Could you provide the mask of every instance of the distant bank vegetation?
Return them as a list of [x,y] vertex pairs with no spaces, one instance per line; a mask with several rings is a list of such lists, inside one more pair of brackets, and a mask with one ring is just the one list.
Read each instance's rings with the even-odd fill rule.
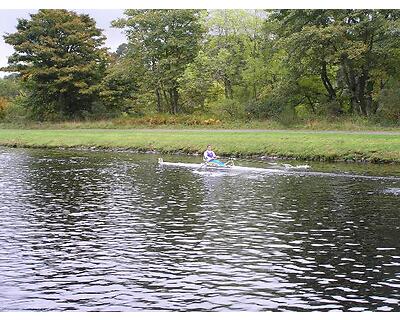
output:
[[123,29],[127,36],[127,42],[120,45],[116,52],[109,52],[104,46],[105,37],[91,17],[66,10],[40,10],[28,19],[18,19],[17,32],[4,35],[5,42],[14,47],[15,53],[9,57],[9,65],[1,70],[12,73],[0,80],[0,122],[13,124],[30,122],[120,119],[113,124],[172,125],[221,126],[225,123],[261,122],[286,126],[295,126],[300,124],[339,122],[343,119],[360,119],[359,123],[395,126],[400,125],[400,10],[166,10],[126,10],[123,17],[112,22],[114,27]]

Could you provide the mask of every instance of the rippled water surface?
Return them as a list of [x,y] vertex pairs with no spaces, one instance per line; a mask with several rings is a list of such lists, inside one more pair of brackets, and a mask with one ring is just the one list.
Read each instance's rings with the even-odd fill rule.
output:
[[[199,172],[185,168],[160,168],[157,164],[157,156],[79,151],[6,149],[0,150],[0,311],[38,310],[55,311],[65,310],[98,311],[184,310],[309,311],[364,311],[400,311],[400,190],[399,167],[330,165],[312,164],[308,172],[267,173]],[[170,156],[168,161],[197,162],[196,158]],[[335,173],[314,174],[315,170]]]

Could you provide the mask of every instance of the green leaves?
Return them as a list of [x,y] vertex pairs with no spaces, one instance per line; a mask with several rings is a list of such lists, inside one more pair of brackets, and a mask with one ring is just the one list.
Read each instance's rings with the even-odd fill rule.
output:
[[[392,36],[398,21],[399,13],[395,10],[279,10],[272,13],[272,17],[278,22],[279,45],[288,51],[287,65],[292,77],[308,77],[319,76],[326,90],[325,96],[330,101],[336,100],[344,109],[345,104],[350,104],[350,112],[357,112],[365,116],[375,113],[378,107],[374,98],[376,90],[381,84],[381,79],[375,74],[394,74],[394,70],[399,70],[399,53],[392,50],[398,47],[397,40]],[[386,64],[389,58],[395,64]],[[317,99],[323,101],[323,96]],[[305,97],[310,98],[305,92]]]
[[396,104],[389,103],[391,96],[396,102],[400,68],[400,14],[398,10],[238,10],[132,10],[125,10],[125,16],[112,22],[113,26],[124,29],[129,42],[120,46],[115,54],[109,55],[103,46],[105,38],[91,17],[64,10],[41,10],[29,18],[18,20],[17,32],[5,36],[6,42],[14,46],[15,52],[9,59],[9,66],[2,70],[18,72],[28,91],[27,100],[41,118],[53,111],[65,117],[76,117],[92,111],[93,102],[99,98],[108,112],[145,113],[213,113],[219,116],[223,111],[233,117],[277,117],[286,109],[291,115],[296,107],[313,115],[351,113],[371,116],[386,108],[391,115],[397,115]]
[[125,10],[126,17],[113,22],[114,26],[125,29],[129,41],[128,45],[130,53],[127,55],[127,59],[131,59],[143,72],[148,84],[144,90],[150,90],[154,92],[155,98],[159,111],[167,110],[172,113],[179,112],[179,103],[178,80],[183,74],[188,64],[191,63],[196,56],[199,49],[199,42],[204,31],[202,24],[200,23],[201,15],[201,10]]
[[100,80],[103,71],[108,58],[106,49],[102,48],[105,39],[100,30],[96,28],[94,20],[87,15],[79,15],[72,11],[62,10],[44,10],[39,10],[37,14],[32,14],[30,20],[20,19],[17,26],[17,32],[5,36],[5,41],[14,47],[15,53],[9,58],[9,66],[2,70],[18,72],[23,80],[29,80],[29,87],[32,102],[39,100],[39,104],[32,104],[40,118],[44,115],[39,111],[45,107],[41,104],[55,105],[61,114],[68,117],[79,116],[83,110],[90,109],[91,103],[95,97],[95,89]]

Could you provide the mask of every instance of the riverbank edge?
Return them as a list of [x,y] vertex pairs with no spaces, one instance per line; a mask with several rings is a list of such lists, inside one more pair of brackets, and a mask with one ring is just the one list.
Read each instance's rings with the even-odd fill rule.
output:
[[7,147],[36,148],[53,148],[145,152],[156,152],[163,154],[199,155],[203,152],[208,144],[212,144],[217,154],[223,157],[231,157],[247,159],[274,159],[329,162],[396,163],[400,163],[400,134],[393,135],[379,134],[333,133],[323,132],[315,133],[271,131],[267,132],[233,130],[229,132],[219,131],[169,130],[101,130],[97,129],[53,130],[13,130],[1,129],[0,134],[0,145]]
[[[83,145],[77,146],[61,146],[39,145],[12,143],[4,143],[0,142],[0,147],[15,148],[63,150],[94,152],[111,152],[143,154],[157,154],[161,156],[175,155],[196,156],[201,156],[201,153],[197,152],[185,152],[181,150],[160,151],[149,148],[121,147],[95,146],[87,146]],[[363,163],[386,164],[391,164],[396,165],[400,164],[400,160],[393,160],[381,159],[378,157],[370,158],[366,155],[359,154],[357,157],[351,158],[323,156],[295,156],[273,155],[261,154],[253,153],[236,155],[226,154],[222,152],[220,155],[223,158],[252,159],[263,161],[279,160],[304,161],[329,162],[352,163]]]

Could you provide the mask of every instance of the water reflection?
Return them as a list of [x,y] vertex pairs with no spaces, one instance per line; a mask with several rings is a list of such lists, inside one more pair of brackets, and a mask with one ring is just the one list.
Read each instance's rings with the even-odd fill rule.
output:
[[[354,311],[368,310],[399,311],[400,290],[399,205],[400,181],[387,179],[362,179],[357,177],[271,174],[196,173],[185,169],[157,167],[157,156],[67,151],[0,149],[0,310],[78,310],[82,311],[145,310],[263,310],[331,310]],[[188,158],[178,158],[182,161],[196,161]]]

